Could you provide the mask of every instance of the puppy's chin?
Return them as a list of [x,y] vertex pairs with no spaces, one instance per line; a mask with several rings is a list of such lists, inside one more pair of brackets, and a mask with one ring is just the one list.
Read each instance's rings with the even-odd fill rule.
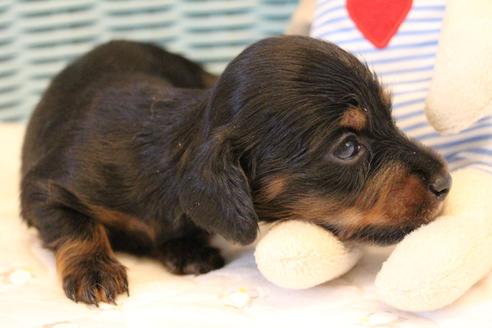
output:
[[343,241],[353,241],[382,246],[394,244],[402,240],[405,236],[421,226],[422,225],[408,225],[397,227],[385,227],[374,225],[370,225],[356,229],[352,229],[340,228],[333,225],[325,225],[327,224],[321,226],[334,234]]
[[437,217],[443,213],[444,206],[444,202],[440,201],[442,202],[438,202],[436,206],[433,207],[435,208],[430,209],[428,213],[426,222],[424,223],[428,223],[431,222],[437,218]]
[[[402,240],[405,236],[423,225],[430,223],[442,213],[443,207],[443,202],[435,202],[431,206],[414,212],[412,217],[398,220],[397,218],[392,219],[395,222],[401,221],[397,224],[389,225],[375,222],[360,226],[355,220],[354,225],[347,224],[327,223],[318,223],[318,224],[338,237],[341,241],[353,241],[378,245],[382,246],[394,244]],[[359,214],[346,217],[347,218],[360,218],[362,214],[358,213]]]
[[405,236],[413,231],[420,226],[414,225],[407,225],[409,226],[397,227],[388,227],[368,226],[361,229],[354,234],[351,239],[357,241],[379,245],[383,246],[388,245],[394,244],[402,240]]

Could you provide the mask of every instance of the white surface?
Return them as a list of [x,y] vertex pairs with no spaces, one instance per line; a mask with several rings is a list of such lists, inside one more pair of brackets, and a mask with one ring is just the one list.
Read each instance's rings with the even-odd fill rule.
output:
[[256,268],[251,248],[243,249],[228,246],[223,249],[229,261],[225,268],[198,277],[186,276],[182,277],[171,275],[157,262],[121,254],[119,258],[128,268],[130,287],[130,297],[119,296],[118,306],[104,305],[97,308],[71,302],[64,295],[56,275],[52,253],[41,248],[35,232],[27,229],[18,217],[18,179],[20,142],[23,130],[17,126],[0,125],[0,219],[2,223],[0,231],[0,327],[7,327],[164,327],[272,327],[375,327],[491,327],[492,318],[492,274],[478,283],[459,301],[437,312],[412,314],[395,310],[377,300],[373,284],[375,276],[389,250],[368,249],[362,260],[352,271],[340,278],[311,289],[299,291],[286,290],[274,286],[263,278]]

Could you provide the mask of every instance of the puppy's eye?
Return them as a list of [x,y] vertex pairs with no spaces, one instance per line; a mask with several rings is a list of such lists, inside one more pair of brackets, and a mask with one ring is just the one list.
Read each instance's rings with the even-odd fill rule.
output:
[[344,161],[354,159],[360,153],[362,149],[362,145],[358,142],[355,136],[351,135],[344,139],[338,146],[336,146],[332,154],[337,158]]
[[347,104],[352,107],[359,107],[359,103],[357,99],[353,98],[351,98],[347,100]]

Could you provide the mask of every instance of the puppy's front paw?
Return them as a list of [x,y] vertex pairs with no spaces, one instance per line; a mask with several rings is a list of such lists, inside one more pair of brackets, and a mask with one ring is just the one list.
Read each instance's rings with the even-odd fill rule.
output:
[[67,270],[65,275],[63,275],[63,288],[67,297],[76,302],[81,302],[98,306],[99,302],[111,303],[115,304],[115,300],[118,294],[124,293],[128,293],[128,283],[127,279],[126,268],[115,260],[111,258],[105,259],[89,259],[81,261],[75,264]]
[[223,267],[225,262],[218,249],[207,245],[201,241],[192,239],[178,239],[166,243],[158,255],[159,259],[170,272],[177,274],[202,274]]

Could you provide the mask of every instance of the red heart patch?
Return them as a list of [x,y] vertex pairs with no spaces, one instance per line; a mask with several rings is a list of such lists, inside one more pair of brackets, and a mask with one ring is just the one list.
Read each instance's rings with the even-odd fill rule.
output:
[[385,48],[396,33],[410,10],[412,5],[412,0],[347,0],[346,5],[349,15],[356,26],[365,37],[368,40],[378,48]]

